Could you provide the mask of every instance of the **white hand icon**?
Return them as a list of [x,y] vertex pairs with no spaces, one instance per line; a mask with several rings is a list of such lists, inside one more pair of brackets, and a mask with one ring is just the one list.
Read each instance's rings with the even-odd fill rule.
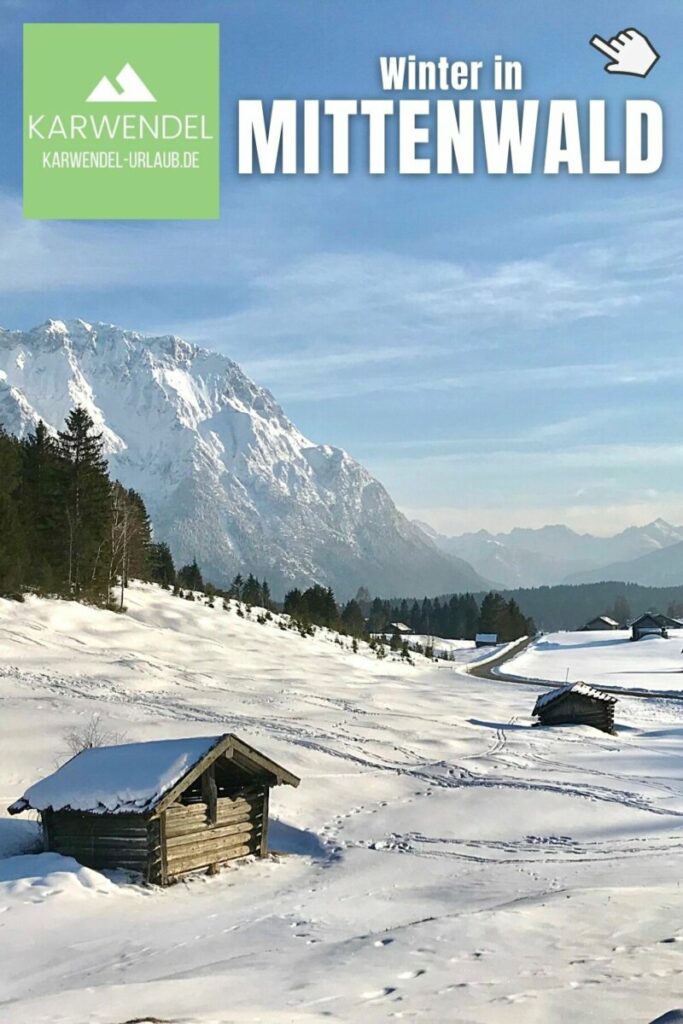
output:
[[610,73],[626,74],[645,77],[659,59],[659,55],[647,38],[636,29],[631,28],[623,31],[607,42],[597,35],[590,40],[590,44],[610,58],[611,62],[604,67]]

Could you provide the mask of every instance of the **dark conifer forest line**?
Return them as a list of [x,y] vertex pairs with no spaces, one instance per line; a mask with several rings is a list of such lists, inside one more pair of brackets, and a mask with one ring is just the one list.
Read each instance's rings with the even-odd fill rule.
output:
[[[176,570],[169,546],[154,539],[150,519],[141,496],[109,476],[102,435],[87,412],[79,406],[70,412],[63,429],[54,437],[41,422],[24,440],[0,431],[0,595],[20,598],[26,592],[64,597],[113,608],[123,608],[126,583],[131,578],[158,583],[179,593],[203,592],[209,597],[233,598],[250,606],[276,610],[267,580],[260,581],[251,573],[237,575],[227,591],[206,582],[197,560]],[[404,623],[415,634],[455,639],[473,639],[476,633],[495,633],[501,642],[535,632],[535,622],[544,629],[579,628],[586,619],[602,613],[624,621],[632,609],[637,612],[651,608],[677,615],[683,611],[683,587],[658,591],[621,582],[472,595],[464,594],[418,599],[374,599],[362,586],[355,598],[339,605],[332,590],[317,583],[305,590],[294,588],[285,597],[282,609],[301,624],[325,626],[355,637],[395,633],[393,623]]]

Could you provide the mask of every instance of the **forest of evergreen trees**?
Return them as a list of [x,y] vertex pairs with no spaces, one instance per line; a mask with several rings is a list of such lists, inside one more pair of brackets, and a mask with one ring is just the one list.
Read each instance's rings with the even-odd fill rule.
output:
[[[109,477],[102,436],[86,411],[78,406],[68,415],[64,428],[54,438],[41,422],[24,440],[0,432],[0,595],[21,597],[27,591],[64,597],[122,609],[128,578],[156,582],[179,593],[197,591],[269,610],[274,607],[267,581],[238,574],[228,590],[221,590],[205,581],[196,560],[176,570],[168,544],[153,542],[151,524],[142,497]],[[285,596],[283,610],[299,623],[327,627],[358,638],[375,633],[392,633],[390,622],[403,621],[416,633],[447,638],[472,639],[477,632],[497,633],[503,641],[534,631],[533,623],[522,614],[516,601],[491,593],[478,600],[471,594],[409,602],[372,599],[363,591],[340,607],[331,589],[316,584],[303,591],[296,587]]]
[[78,406],[69,413],[63,430],[53,437],[42,422],[22,441],[0,430],[0,595],[20,598],[26,591],[54,595],[110,607],[122,607],[125,588],[130,578],[159,582],[166,587],[177,586],[177,576],[186,576],[193,568],[186,565],[177,575],[168,545],[153,542],[149,517],[141,496],[109,477],[102,437],[87,412]]
[[20,595],[27,590],[66,596],[103,605],[113,604],[115,586],[125,586],[129,576],[150,578],[151,526],[143,501],[136,492],[109,478],[101,436],[96,431],[92,420],[83,408],[75,408],[68,416],[63,430],[54,439],[41,422],[33,433],[21,441],[0,430],[0,595]]
[[316,585],[305,591],[294,589],[285,596],[284,611],[300,621],[329,627],[357,637],[375,634],[392,635],[392,622],[402,622],[409,626],[413,633],[451,639],[474,639],[476,633],[496,633],[502,642],[535,633],[534,622],[523,615],[514,599],[507,600],[493,592],[483,596],[480,602],[473,594],[457,595],[445,600],[425,598],[421,601],[371,599],[361,588],[356,598],[339,607],[331,589]]
[[535,633],[534,621],[523,615],[515,599],[506,600],[499,594],[492,592],[479,598],[473,594],[455,595],[448,598],[425,598],[421,601],[375,599],[369,604],[368,627],[370,633],[391,632],[390,622],[402,622],[409,626],[414,633],[451,639],[473,639],[477,633],[496,633],[500,641],[507,641]]

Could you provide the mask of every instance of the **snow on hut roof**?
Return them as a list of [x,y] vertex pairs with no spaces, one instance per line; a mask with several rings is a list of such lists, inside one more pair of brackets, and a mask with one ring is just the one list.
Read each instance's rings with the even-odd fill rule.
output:
[[605,615],[599,615],[589,620],[589,624],[593,622],[604,622],[612,626],[616,627],[620,624],[617,621],[610,617]]
[[105,813],[140,813],[154,806],[162,796],[186,775],[224,737],[218,736],[178,739],[136,743],[88,749],[78,754],[49,776],[30,787],[9,809],[12,814],[30,808],[43,811],[49,808]]
[[475,641],[481,641],[495,643],[497,642],[498,633],[477,633],[475,637]]
[[616,703],[617,699],[615,696],[604,691],[596,689],[583,682],[578,682],[556,688],[538,697],[532,714],[537,715],[541,710],[562,697],[570,693],[578,694],[608,703]]

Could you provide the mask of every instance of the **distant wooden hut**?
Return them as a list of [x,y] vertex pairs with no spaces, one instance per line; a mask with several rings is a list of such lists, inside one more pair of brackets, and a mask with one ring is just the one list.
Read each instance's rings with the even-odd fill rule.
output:
[[657,613],[645,613],[632,622],[630,626],[632,635],[630,639],[637,641],[651,636],[668,637],[668,626],[675,621],[666,616],[661,615]]
[[590,620],[583,626],[581,631],[610,631],[617,630],[621,628],[618,622],[606,615],[600,615]]
[[8,808],[11,815],[33,808],[41,813],[45,848],[74,858],[83,864],[96,869],[123,868],[139,872],[150,882],[165,885],[201,868],[214,872],[221,864],[248,854],[263,856],[267,853],[269,789],[279,784],[298,786],[300,779],[232,734],[221,736],[168,740],[94,748],[79,753],[51,775],[31,786],[22,797]]
[[584,724],[589,725],[608,733],[614,733],[614,708],[617,698],[611,694],[594,688],[582,682],[576,682],[553,690],[538,697],[532,715],[539,718],[538,725]]
[[475,636],[475,647],[478,648],[490,646],[496,646],[498,642],[498,637],[496,633],[477,633]]
[[401,636],[409,636],[413,631],[410,626],[402,622],[391,622],[386,633],[397,634]]

